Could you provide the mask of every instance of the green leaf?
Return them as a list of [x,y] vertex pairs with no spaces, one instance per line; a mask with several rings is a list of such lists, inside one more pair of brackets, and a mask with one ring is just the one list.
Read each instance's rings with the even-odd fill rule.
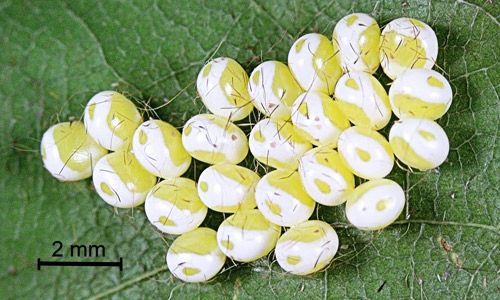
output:
[[[498,90],[500,84],[498,59],[500,6],[493,1],[449,2],[427,1],[260,1],[140,1],[4,1],[0,3],[0,171],[0,294],[3,299],[36,298],[82,298],[111,295],[115,299],[160,298],[170,297],[183,299],[256,298],[296,299],[315,298],[424,298],[428,299],[461,298],[495,298],[500,288],[499,270],[499,147],[498,136],[500,112]],[[296,38],[307,32],[318,32],[330,36],[336,21],[350,12],[368,12],[382,25],[399,16],[411,16],[427,22],[436,30],[440,46],[437,68],[450,79],[454,92],[454,102],[449,112],[440,120],[451,141],[450,158],[436,171],[414,173],[396,168],[391,177],[403,185],[409,200],[405,214],[395,224],[380,232],[361,232],[347,225],[342,208],[320,207],[316,216],[336,226],[341,242],[341,248],[332,266],[324,272],[304,277],[285,274],[271,256],[251,264],[235,265],[228,263],[225,271],[210,283],[186,284],[174,279],[165,267],[165,253],[174,237],[159,235],[147,221],[142,208],[116,211],[99,199],[89,180],[75,183],[59,183],[43,169],[38,149],[42,132],[55,122],[81,118],[85,103],[97,90],[114,89],[127,93],[143,108],[162,106],[155,113],[177,126],[204,109],[195,92],[194,83],[197,73],[206,60],[213,56],[235,57],[249,72],[262,60],[286,60],[288,49]],[[108,268],[46,268],[36,271],[36,258],[51,259],[55,239],[70,244],[103,244],[106,248],[106,260],[124,259],[124,272]],[[212,212],[205,223],[215,229],[224,216]],[[204,166],[199,163],[188,175],[194,178]],[[69,247],[65,247],[64,255],[69,259]]]

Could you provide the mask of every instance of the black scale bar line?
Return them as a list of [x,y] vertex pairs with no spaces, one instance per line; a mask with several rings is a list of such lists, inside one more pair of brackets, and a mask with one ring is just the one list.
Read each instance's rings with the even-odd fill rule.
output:
[[121,272],[123,269],[123,258],[122,258],[118,261],[113,262],[109,261],[100,262],[70,261],[44,261],[39,259],[38,257],[37,262],[37,270],[41,270],[42,265],[43,266],[70,266],[83,267],[87,266],[93,267],[91,266],[98,267],[118,267]]

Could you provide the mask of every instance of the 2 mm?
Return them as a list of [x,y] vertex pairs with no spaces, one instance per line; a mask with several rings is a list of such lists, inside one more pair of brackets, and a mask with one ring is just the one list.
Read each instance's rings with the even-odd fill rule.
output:
[[[105,247],[102,245],[80,245],[72,244],[69,246],[70,250],[70,257],[105,257]],[[63,253],[60,253],[63,248],[63,243],[60,241],[54,241],[52,245],[55,247],[52,257],[63,257]]]

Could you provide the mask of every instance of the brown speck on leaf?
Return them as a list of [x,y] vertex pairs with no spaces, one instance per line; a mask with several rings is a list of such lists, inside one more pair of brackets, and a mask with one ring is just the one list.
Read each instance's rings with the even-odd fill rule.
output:
[[440,244],[443,250],[447,252],[451,252],[453,250],[451,245],[443,238],[440,239]]
[[237,137],[234,133],[233,135],[232,133],[231,138],[233,141],[237,140]]

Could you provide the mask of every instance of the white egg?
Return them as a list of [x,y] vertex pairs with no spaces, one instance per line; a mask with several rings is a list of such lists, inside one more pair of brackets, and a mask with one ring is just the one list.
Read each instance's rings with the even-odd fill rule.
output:
[[182,134],[182,143],[187,152],[194,158],[206,163],[213,164],[225,163],[238,164],[245,158],[248,152],[248,141],[246,136],[241,129],[227,119],[217,116],[209,114],[199,114],[189,119],[184,126]]
[[82,122],[76,121],[74,122],[64,122],[52,126],[43,134],[40,146],[40,149],[44,167],[56,178],[61,181],[75,181],[84,179],[90,177],[93,169],[98,160],[108,152],[88,135]]
[[155,185],[148,194],[145,201],[145,210],[148,220],[159,230],[165,233],[172,234],[181,234],[192,230],[196,228],[202,223],[206,216],[208,209],[199,198],[196,188],[196,184],[193,180],[185,178],[168,178]]
[[382,178],[388,175],[392,170],[394,163],[394,157],[390,146],[387,140],[379,133],[373,130],[364,127],[354,126],[346,130],[339,136],[338,149],[340,156],[348,168],[357,176],[367,179],[371,179]]
[[345,165],[336,151],[327,146],[312,148],[301,157],[298,170],[304,187],[309,196],[317,202],[324,205],[331,206],[340,205],[346,201],[346,195],[354,189],[354,176]]
[[290,118],[291,113],[290,109],[294,101],[303,91],[295,79],[286,65],[277,61],[267,61],[262,63],[254,69],[250,76],[248,88],[249,93],[255,107],[264,115],[273,119],[286,120]]
[[422,69],[413,69],[405,72],[398,77],[392,84],[389,91],[389,100],[395,115],[401,119],[408,118],[422,118],[435,120],[443,116],[448,110],[452,102],[453,93],[450,85],[447,79],[442,75],[434,70]]
[[233,121],[241,120],[249,115],[253,107],[247,88],[248,84],[248,75],[238,62],[230,58],[224,57],[219,57],[208,62],[202,69],[198,75],[197,80],[197,90],[204,104],[211,113],[225,118],[229,118]]
[[339,245],[338,237],[336,231],[328,224],[322,221],[314,220],[312,221],[307,221],[292,227],[283,234],[278,241],[275,250],[276,258],[280,266],[287,272],[298,275],[307,275],[321,270],[330,264],[338,249]]
[[134,134],[132,142],[134,155],[144,168],[156,176],[161,178],[176,177],[180,176],[187,171],[191,162],[191,157],[183,147],[180,133],[176,128],[169,124],[160,120],[150,120],[141,124],[137,129]]
[[435,122],[430,120],[424,119],[409,118],[395,122],[390,131],[389,138],[389,142],[397,158],[409,166],[423,171],[435,168],[442,164],[446,159],[449,152],[449,140],[444,130]]
[[198,181],[198,193],[201,200],[211,209],[220,212],[233,213],[239,210],[246,210],[255,208],[255,187],[260,178],[258,174],[244,167],[230,164],[219,164],[206,168],[200,175]]
[[333,47],[329,39],[323,35],[316,33],[310,33],[301,37],[295,41],[290,50],[288,56],[288,63],[290,70],[302,89],[321,92],[332,95],[336,82],[343,72],[341,68]]
[[382,68],[386,75],[394,80],[406,71],[410,69],[430,69],[434,66],[438,53],[438,43],[436,35],[432,28],[424,22],[415,19],[403,17],[394,20],[387,24],[382,31],[380,49],[379,54]]
[[144,202],[148,192],[151,190],[156,183],[156,177],[145,170],[130,151],[125,148],[121,150],[104,156],[98,161],[93,170],[93,182],[95,190],[103,200],[114,207],[123,208],[128,208],[140,205]]
[[249,145],[250,151],[257,160],[266,165],[276,168],[293,170],[297,168],[298,164],[298,159],[308,150],[312,148],[311,144],[301,137],[290,122],[280,121],[275,121],[268,119],[263,119],[253,126],[249,139]]
[[222,253],[218,247],[216,238],[217,232],[211,229],[205,227],[201,227],[180,235],[173,243],[168,250],[166,257],[167,266],[171,273],[177,278],[186,282],[202,282],[207,281],[214,277],[222,268],[225,262],[226,256]]
[[292,108],[292,122],[299,134],[314,145],[330,145],[336,148],[338,138],[341,132],[350,126],[349,121],[339,108],[339,103],[331,98],[326,94],[319,92],[309,91],[302,94],[296,99]]
[[133,102],[128,99],[123,95],[117,92],[111,91],[104,91],[98,93],[91,98],[85,107],[84,116],[84,121],[87,133],[103,147],[109,150],[115,151],[130,142],[136,129],[142,122],[142,117]]
[[376,78],[369,74],[362,72],[351,72],[342,76],[337,83],[335,90],[335,98],[337,99],[339,108],[354,125],[368,127],[377,130],[381,129],[387,125],[391,117],[391,109],[388,96],[384,88]]
[[255,209],[253,210],[247,210],[239,211],[232,215],[222,222],[217,231],[217,239],[219,247],[226,256],[236,261],[245,262],[251,262],[269,254],[274,248],[281,232],[281,227],[270,222],[263,216],[259,210]]
[[376,230],[384,228],[394,222],[400,216],[405,204],[405,195],[403,190],[399,184],[389,179],[375,179],[364,183],[358,186],[349,196],[346,205],[346,215],[349,222],[359,229],[366,230]]
[[275,224],[282,226],[293,226],[305,221],[311,217],[315,207],[315,202],[306,192],[302,186],[300,176],[296,171],[284,170],[275,170],[265,175],[258,183],[256,187],[255,196],[258,208],[267,220]]
[[368,15],[363,13],[355,13],[345,16],[339,20],[335,26],[333,33],[332,41],[335,52],[339,58],[342,67],[344,72],[361,71],[372,74],[376,71],[380,63],[379,55],[380,29],[375,19]]

